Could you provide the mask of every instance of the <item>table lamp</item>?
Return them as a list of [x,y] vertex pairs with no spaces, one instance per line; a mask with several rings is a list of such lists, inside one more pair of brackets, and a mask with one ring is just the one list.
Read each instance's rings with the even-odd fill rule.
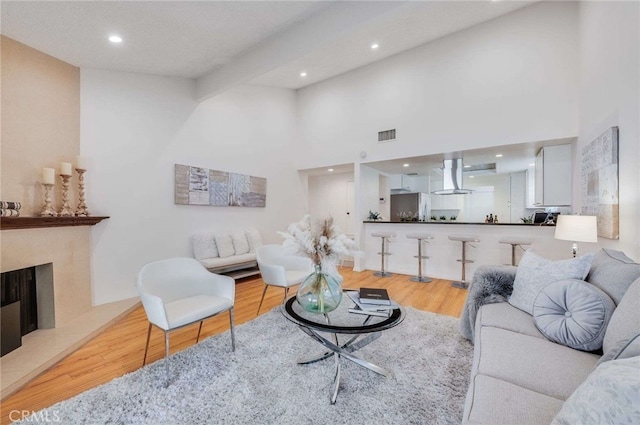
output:
[[597,216],[565,215],[558,215],[554,238],[561,240],[568,240],[573,242],[572,249],[573,257],[576,257],[578,250],[577,242],[598,242],[597,231]]

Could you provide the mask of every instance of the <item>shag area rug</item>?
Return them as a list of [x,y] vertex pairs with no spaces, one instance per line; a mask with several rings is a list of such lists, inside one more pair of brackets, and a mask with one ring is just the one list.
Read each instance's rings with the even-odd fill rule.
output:
[[143,368],[52,406],[32,416],[27,423],[37,423],[37,418],[56,418],[58,423],[71,424],[388,424],[460,424],[469,379],[473,347],[458,333],[458,319],[406,307],[406,319],[399,325],[383,332],[381,337],[354,354],[393,372],[393,377],[386,378],[343,359],[340,391],[335,406],[329,402],[334,370],[334,358],[308,365],[297,365],[296,360],[323,352],[323,347],[285,319],[278,308],[250,322],[236,327],[236,351],[232,353],[229,332],[211,337],[170,357],[171,375],[169,388],[164,388],[165,376],[164,359]]

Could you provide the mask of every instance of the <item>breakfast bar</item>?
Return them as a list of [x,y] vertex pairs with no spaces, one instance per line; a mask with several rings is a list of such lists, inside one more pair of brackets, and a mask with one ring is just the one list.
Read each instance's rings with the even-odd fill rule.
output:
[[[405,236],[417,232],[430,234],[433,238],[424,245],[422,254],[430,258],[424,263],[424,274],[427,276],[455,281],[460,279],[460,263],[456,260],[460,258],[460,242],[448,237],[472,236],[478,240],[467,247],[466,257],[474,262],[467,265],[466,272],[469,281],[478,266],[502,264],[510,265],[512,261],[512,247],[499,241],[507,239],[511,240],[518,239],[530,241],[530,245],[516,250],[516,259],[520,258],[525,249],[531,249],[547,258],[556,260],[567,259],[571,256],[571,242],[554,239],[555,226],[518,223],[506,223],[492,224],[449,221],[416,221],[400,222],[378,221],[363,221],[362,248],[365,257],[361,259],[361,269],[378,270],[380,266],[379,240],[370,234],[384,232],[395,233],[395,237],[389,238],[386,250],[389,254],[386,258],[386,271],[415,276],[417,269],[415,257],[417,253],[415,241]],[[581,244],[579,255],[596,250],[597,244]]]

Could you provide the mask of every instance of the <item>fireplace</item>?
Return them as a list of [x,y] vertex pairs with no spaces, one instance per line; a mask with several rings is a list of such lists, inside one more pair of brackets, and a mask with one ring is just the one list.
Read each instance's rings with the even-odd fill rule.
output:
[[1,312],[0,333],[2,338],[1,351],[2,356],[21,346],[21,337],[40,328],[53,328],[55,325],[53,301],[53,267],[52,263],[40,265],[1,273]]

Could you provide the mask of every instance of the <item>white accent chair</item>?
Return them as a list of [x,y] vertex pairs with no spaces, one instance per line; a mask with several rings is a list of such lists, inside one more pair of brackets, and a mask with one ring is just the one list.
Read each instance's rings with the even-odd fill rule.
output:
[[268,286],[276,286],[284,288],[284,294],[283,303],[287,297],[289,288],[296,285],[300,284],[307,276],[313,272],[313,264],[311,259],[299,256],[288,254],[282,245],[269,244],[259,247],[256,251],[256,257],[262,278],[265,285],[256,315],[258,315],[266,293]]
[[198,342],[204,320],[225,311],[229,311],[232,350],[235,351],[234,317],[233,310],[235,295],[235,282],[233,278],[211,273],[194,258],[171,258],[148,263],[143,266],[138,275],[137,288],[149,322],[143,366],[146,362],[152,324],[161,329],[165,335],[165,355],[166,385],[169,381],[169,332],[177,329],[200,321],[196,343]]

